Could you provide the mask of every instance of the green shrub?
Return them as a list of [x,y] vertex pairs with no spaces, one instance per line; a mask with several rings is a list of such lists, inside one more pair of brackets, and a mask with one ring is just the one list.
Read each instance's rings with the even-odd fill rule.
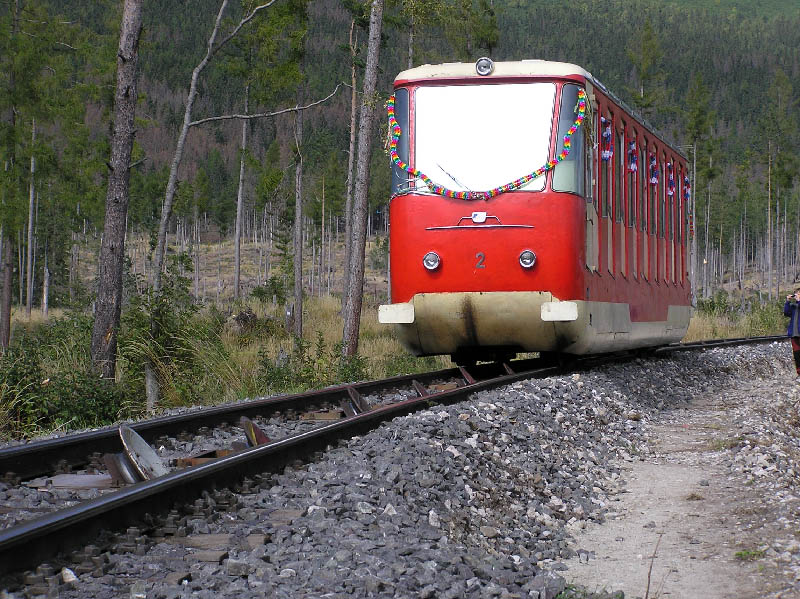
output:
[[67,425],[71,428],[93,427],[111,423],[129,414],[130,401],[126,401],[124,388],[109,381],[103,380],[95,374],[81,369],[67,369],[52,373],[46,379],[41,364],[42,350],[48,350],[48,345],[36,349],[30,348],[26,351],[10,350],[0,358],[0,435],[14,438],[30,436]]
[[279,304],[285,304],[287,297],[287,289],[283,280],[275,276],[271,276],[265,283],[254,288],[251,292],[251,296],[256,299],[265,303],[272,302]]
[[130,415],[131,402],[127,401],[124,387],[90,372],[76,371],[64,373],[51,379],[47,385],[48,395],[46,420],[49,426],[61,427],[67,425],[71,428],[95,427],[111,423]]
[[260,384],[271,392],[298,391],[324,387],[340,383],[364,379],[367,375],[367,362],[365,357],[343,358],[341,342],[329,347],[324,341],[322,335],[318,331],[316,343],[312,344],[308,340],[295,338],[292,348],[288,352],[282,348],[277,357],[273,357],[262,351],[259,355],[260,371]]
[[385,271],[388,265],[389,249],[389,240],[388,235],[384,237],[378,237],[374,245],[370,248],[368,256],[370,268],[383,272]]
[[0,357],[0,417],[0,435],[11,437],[30,436],[46,425],[43,417],[42,408],[46,400],[46,393],[42,385],[43,375],[38,352],[32,347],[29,351],[24,352],[14,349],[10,349]]
[[[190,295],[190,279],[181,272],[192,273],[191,258],[183,253],[169,257],[167,272],[162,277],[161,290],[155,291],[147,286],[144,293],[131,295],[121,318],[121,331],[119,337],[119,359],[126,373],[127,384],[143,388],[144,366],[147,362],[152,364],[159,379],[162,392],[175,396],[169,389],[180,389],[182,385],[177,373],[194,368],[194,345],[185,341],[194,338],[190,332],[194,326],[194,318],[198,310]],[[177,396],[186,397],[185,393],[179,390]]]
[[708,298],[699,298],[697,301],[697,310],[708,315],[715,316],[720,316],[732,314],[736,311],[735,306],[729,302],[728,294],[723,290],[718,290],[714,295]]

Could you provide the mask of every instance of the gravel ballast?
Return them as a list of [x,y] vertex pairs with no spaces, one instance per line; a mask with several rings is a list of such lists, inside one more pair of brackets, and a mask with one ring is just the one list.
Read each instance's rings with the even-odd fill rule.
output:
[[[176,536],[146,540],[126,553],[107,553],[93,559],[98,567],[71,580],[68,572],[42,578],[63,597],[115,597],[119,596],[174,597],[523,597],[550,599],[565,590],[562,561],[581,553],[571,534],[605,519],[610,498],[626,488],[619,465],[644,451],[650,421],[663,411],[684,405],[694,395],[728,387],[743,379],[783,376],[790,381],[789,350],[786,342],[678,354],[655,360],[639,360],[573,375],[520,382],[498,390],[476,393],[470,400],[450,406],[439,406],[393,421],[324,453],[314,463],[287,468],[282,474],[266,477],[244,494],[207,496],[196,505],[199,516],[178,516]],[[755,484],[774,485],[783,493],[797,493],[798,439],[785,429],[770,446],[758,444],[735,452],[733,462],[748,470]],[[191,541],[213,534],[228,535],[215,555],[204,555]],[[757,414],[747,414],[755,431],[762,423]],[[777,426],[772,416],[764,415],[763,427]],[[22,596],[24,591],[0,592],[0,597]]]

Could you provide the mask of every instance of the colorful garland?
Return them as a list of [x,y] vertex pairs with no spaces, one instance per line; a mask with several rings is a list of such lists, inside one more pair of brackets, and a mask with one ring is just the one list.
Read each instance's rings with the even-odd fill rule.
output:
[[467,200],[489,199],[503,193],[519,189],[534,179],[539,177],[552,169],[569,155],[571,148],[571,138],[584,119],[586,111],[586,92],[579,88],[576,109],[577,116],[574,122],[563,139],[563,149],[557,156],[538,169],[514,181],[487,191],[480,192],[466,191],[453,191],[435,183],[426,175],[417,169],[411,167],[401,160],[397,152],[397,146],[401,133],[401,129],[395,118],[395,98],[394,93],[386,103],[389,122],[389,128],[391,137],[389,147],[391,159],[398,167],[416,178],[421,178],[426,185],[433,193],[451,198]]

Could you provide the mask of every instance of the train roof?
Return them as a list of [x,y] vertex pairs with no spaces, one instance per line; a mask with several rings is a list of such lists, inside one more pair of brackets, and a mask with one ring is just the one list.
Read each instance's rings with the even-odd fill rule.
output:
[[489,76],[481,76],[476,73],[475,63],[447,63],[435,65],[428,64],[406,70],[398,74],[394,81],[449,78],[475,78],[486,79],[519,76],[563,76],[578,75],[595,81],[591,74],[581,67],[573,64],[535,59],[527,60],[494,62],[494,70]]
[[465,79],[488,80],[495,78],[524,77],[565,77],[578,76],[583,78],[599,89],[646,127],[683,158],[688,159],[680,148],[666,140],[663,135],[638,112],[628,105],[589,72],[580,66],[570,63],[533,59],[527,59],[518,61],[503,61],[493,62],[494,68],[490,74],[481,76],[476,71],[476,63],[446,63],[433,65],[427,64],[401,71],[394,80],[395,85],[402,82],[447,79]]

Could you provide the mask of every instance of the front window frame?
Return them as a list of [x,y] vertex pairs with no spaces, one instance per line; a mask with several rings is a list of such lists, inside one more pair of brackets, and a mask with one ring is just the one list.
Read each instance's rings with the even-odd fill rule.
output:
[[[425,153],[420,160],[420,141],[424,143],[425,135],[420,139],[420,91],[447,88],[483,88],[503,86],[516,86],[547,85],[552,86],[552,93],[549,117],[538,122],[542,133],[540,139],[546,140],[546,147],[540,147],[541,158],[529,158],[524,162],[523,172],[514,171],[514,175],[508,175],[502,180],[497,179],[489,188],[470,187],[471,191],[481,192],[508,183],[533,171],[546,163],[552,156],[554,126],[557,126],[556,117],[561,81],[546,79],[542,80],[505,81],[488,84],[468,82],[450,82],[413,86],[412,91],[412,100],[410,110],[410,119],[414,124],[414,130],[411,134],[410,163],[427,175],[436,183],[454,191],[467,191],[464,187],[456,184],[449,176],[453,175],[460,182],[466,185],[471,185],[462,172],[470,172],[470,168],[459,161],[460,167],[458,171],[447,165],[442,164],[449,174],[438,173],[436,167],[427,169]],[[549,173],[533,180],[516,191],[538,192],[549,190]],[[432,193],[420,178],[412,181],[412,191],[419,193]]]

